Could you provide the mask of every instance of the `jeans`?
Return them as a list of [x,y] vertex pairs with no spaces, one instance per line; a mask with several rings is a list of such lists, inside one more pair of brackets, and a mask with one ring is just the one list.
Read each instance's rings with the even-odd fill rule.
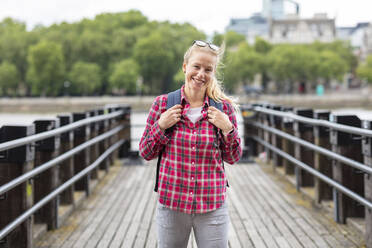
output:
[[158,202],[156,213],[156,219],[158,238],[158,248],[187,248],[187,246],[191,230],[193,228],[196,241],[198,248],[228,248],[228,229],[230,220],[226,201],[219,209],[213,211],[201,214],[189,214],[177,211],[171,210]]

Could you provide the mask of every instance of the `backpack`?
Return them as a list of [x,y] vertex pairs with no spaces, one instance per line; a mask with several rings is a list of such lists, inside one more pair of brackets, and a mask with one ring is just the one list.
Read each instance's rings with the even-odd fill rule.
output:
[[[181,89],[178,89],[178,90],[168,93],[167,102],[167,106],[166,108],[167,110],[175,105],[180,104],[181,102]],[[156,180],[154,190],[156,192],[158,192],[158,185],[160,166],[161,160],[163,152],[165,149],[164,147],[163,150],[159,153],[158,157],[156,175]],[[209,105],[214,107],[220,110],[221,111],[223,111],[223,107],[222,103],[219,103],[215,101],[211,98],[209,98]],[[218,128],[214,127],[217,138],[218,136]],[[167,132],[171,131],[173,127],[167,128]],[[227,181],[227,186],[229,186],[228,182]],[[222,160],[222,165],[223,163],[223,158]]]

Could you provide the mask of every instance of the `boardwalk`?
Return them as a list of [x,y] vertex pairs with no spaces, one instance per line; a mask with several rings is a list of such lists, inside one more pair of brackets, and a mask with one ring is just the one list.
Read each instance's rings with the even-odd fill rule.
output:
[[[229,247],[235,248],[244,247],[266,247],[270,248],[281,247],[359,247],[355,238],[344,226],[335,224],[331,219],[320,214],[301,203],[297,196],[290,194],[281,187],[256,164],[242,164],[235,166],[226,166],[230,185],[228,189],[228,199],[231,221],[229,237]],[[72,215],[60,229],[50,232],[34,245],[39,248],[56,248],[129,247],[156,247],[156,229],[154,220],[155,216],[156,194],[152,191],[155,171],[155,165],[152,161],[149,166],[116,166],[100,184],[97,190],[84,204],[81,208]],[[193,235],[189,243],[189,247],[197,247]]]

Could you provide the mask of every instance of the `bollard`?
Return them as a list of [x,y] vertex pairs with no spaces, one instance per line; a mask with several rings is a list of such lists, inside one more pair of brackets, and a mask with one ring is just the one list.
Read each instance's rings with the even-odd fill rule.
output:
[[[33,205],[33,185],[31,180],[21,184],[0,196],[0,229],[2,229],[18,217]],[[35,153],[33,144],[29,144],[23,146],[0,152],[0,185],[3,185],[31,170],[32,171]],[[32,218],[28,218],[28,219],[11,232],[2,240],[0,240],[0,246],[7,247],[28,248],[32,248]],[[2,126],[0,129],[0,143],[5,142],[32,135],[35,133],[35,129],[34,125],[27,125],[25,126]]]
[[[332,167],[331,160],[326,156],[316,152],[314,152],[314,166],[316,170],[330,178],[333,178],[332,173]],[[316,177],[314,182],[315,186],[315,199],[318,204],[323,200],[332,200],[332,187],[318,178]],[[319,126],[314,126],[313,130],[314,134],[314,141],[315,145],[322,147],[328,150],[331,150],[331,145],[329,141],[329,131],[327,128]],[[330,112],[325,110],[314,110],[314,119],[325,120],[329,120]]]
[[[87,167],[90,163],[90,148],[88,147],[74,156],[74,174],[78,173]],[[86,125],[78,128],[74,130],[74,147],[75,147],[89,140],[90,134],[90,125]],[[75,183],[75,190],[85,191],[86,195],[90,195],[90,173],[89,173],[81,179]],[[79,113],[73,113],[73,122],[75,122],[89,117],[89,112],[81,112]]]
[[[73,156],[63,161],[60,165],[60,184],[62,184],[74,176],[74,161]],[[72,149],[74,140],[74,135],[73,131],[69,131],[61,134],[60,155]],[[60,194],[60,203],[64,205],[68,205],[70,204],[74,205],[74,185],[73,185]],[[57,117],[59,120],[61,127],[72,123],[72,114],[64,114],[62,115],[58,115]]]
[[[281,130],[286,133],[290,135],[294,135],[293,124],[293,120],[289,118],[285,117],[282,119],[281,126]],[[293,157],[294,157],[294,143],[284,138],[282,140],[282,150]],[[289,175],[293,175],[295,166],[288,160],[287,159],[283,159],[283,165],[285,174]],[[294,108],[290,107],[283,107],[282,106],[281,111],[288,112],[292,112]]]
[[[35,190],[34,197],[35,204],[59,186],[59,165],[54,165],[54,166],[40,174],[34,178],[34,188]],[[60,145],[60,135],[56,135],[56,136],[42,140],[36,142],[35,157],[35,168],[49,161],[58,156]],[[35,223],[46,223],[49,231],[58,228],[58,215],[59,199],[56,197],[36,212],[34,216],[35,218]],[[59,119],[55,118],[50,118],[52,119],[34,120],[36,134],[58,128],[60,126]]]
[[[364,164],[367,166],[372,167],[372,138],[370,137],[363,137],[362,144],[362,152],[364,156]],[[372,248],[372,209],[366,208],[365,209],[365,221],[366,225],[365,238],[366,247],[371,248]],[[372,202],[372,175],[368,174],[364,174],[364,179],[365,197],[368,201]],[[372,130],[372,121],[364,120],[362,123],[362,127],[369,130]]]
[[[99,144],[97,143],[91,146],[90,147],[90,163],[93,163],[99,156]],[[98,123],[96,122],[92,122],[90,125],[90,136],[89,138],[91,139],[97,136],[98,135],[99,127]],[[98,167],[97,167],[91,171],[91,179],[98,179]],[[92,111],[87,111],[89,112],[89,116],[92,117],[98,116],[98,110],[90,110]]]
[[[109,121],[107,120],[103,120],[105,121],[101,121],[98,123],[99,129],[98,131],[100,135],[101,134],[102,134],[109,130],[108,129]],[[99,154],[103,154],[108,148],[109,147],[109,143],[108,139],[104,139],[103,141],[99,142]],[[108,172],[109,168],[109,160],[106,158],[100,163],[99,168],[106,171],[106,173]],[[103,109],[98,109],[98,115],[102,115],[105,114],[106,110],[102,108]]]
[[[361,140],[354,137],[350,134],[331,129],[330,136],[330,142],[332,146],[332,151],[359,162],[362,162],[361,144]],[[338,161],[333,160],[332,171],[334,180],[351,190],[360,195],[364,195],[364,186],[363,182],[364,176],[360,171],[355,169],[348,165],[345,165]],[[334,220],[340,223],[345,223],[347,217],[364,217],[364,211],[363,206],[360,205],[355,201],[334,189],[333,191],[334,209]],[[330,114],[330,121],[341,124],[357,127],[361,127],[361,121],[356,115],[342,115]]]
[[[270,116],[270,126],[276,129],[280,130],[281,122],[282,118],[277,116],[271,115]],[[282,167],[282,157],[277,155],[276,153],[272,152],[272,164],[274,171],[276,167]],[[280,136],[274,135],[276,134],[271,134],[271,144],[275,147],[281,150],[282,148],[282,142]],[[281,109],[281,106],[273,105],[272,104],[271,109],[278,111],[282,110]]]
[[[295,136],[303,140],[313,143],[314,142],[313,133],[313,127],[309,125],[302,123],[298,121],[294,121],[294,128]],[[296,186],[298,191],[301,187],[314,186],[314,179],[312,175],[306,171],[301,169],[301,168],[297,166],[295,167],[296,181]],[[294,146],[295,148],[295,155],[296,159],[301,161],[311,167],[313,167],[314,162],[313,151],[309,149],[305,148],[300,145],[296,143]],[[313,118],[313,110],[309,109],[295,108],[293,113],[300,116],[306,117]]]

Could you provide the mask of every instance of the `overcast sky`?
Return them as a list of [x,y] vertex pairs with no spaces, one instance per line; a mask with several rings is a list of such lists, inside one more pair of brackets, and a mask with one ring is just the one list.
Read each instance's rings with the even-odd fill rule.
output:
[[[6,17],[11,17],[25,22],[30,30],[35,24],[42,24],[46,26],[64,21],[71,22],[79,21],[83,18],[92,18],[97,14],[104,12],[121,12],[133,9],[139,10],[147,17],[151,20],[178,22],[180,23],[189,22],[208,34],[212,34],[213,31],[224,32],[226,25],[228,25],[230,18],[247,18],[253,13],[262,11],[262,0],[223,0],[219,1],[215,0],[185,0],[181,1],[175,0],[58,0],[0,0],[0,20]],[[301,6],[301,17],[309,17],[318,12],[327,13],[329,17],[336,18],[336,26],[352,26],[359,22],[368,22],[372,21],[372,0],[296,0]],[[288,11],[293,11],[290,4],[287,4]]]

